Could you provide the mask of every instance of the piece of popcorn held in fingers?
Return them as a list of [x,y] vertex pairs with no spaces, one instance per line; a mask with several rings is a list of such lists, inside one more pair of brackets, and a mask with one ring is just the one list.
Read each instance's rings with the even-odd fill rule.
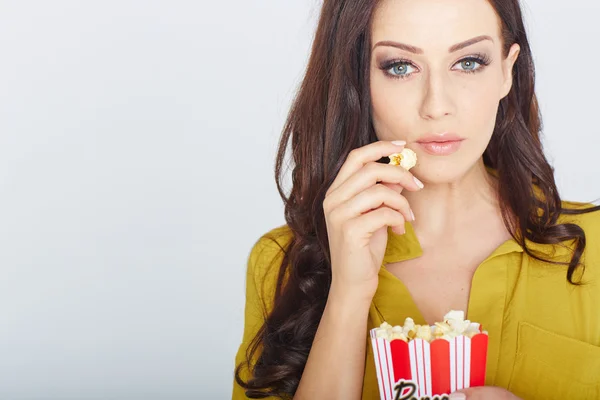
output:
[[417,157],[416,153],[412,150],[405,147],[400,153],[394,153],[388,156],[390,159],[389,164],[393,165],[397,165],[409,170],[415,166],[417,162]]

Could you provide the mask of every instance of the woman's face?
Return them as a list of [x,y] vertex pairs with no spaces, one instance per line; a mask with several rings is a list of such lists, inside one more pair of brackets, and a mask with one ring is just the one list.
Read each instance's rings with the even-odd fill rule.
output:
[[[508,94],[512,81],[512,69],[520,47],[514,43],[507,58],[503,58],[500,39],[500,21],[491,5],[485,0],[382,0],[375,13],[372,23],[372,51],[370,73],[373,125],[379,140],[407,140],[407,146],[417,153],[419,161],[413,172],[428,183],[443,183],[457,180],[473,167],[481,157],[490,141],[500,100]],[[438,142],[456,138],[461,140],[444,144]]]

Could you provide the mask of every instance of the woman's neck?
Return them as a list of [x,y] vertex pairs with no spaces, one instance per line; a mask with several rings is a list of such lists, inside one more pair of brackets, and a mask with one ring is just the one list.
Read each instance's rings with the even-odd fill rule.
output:
[[419,237],[427,238],[427,241],[436,242],[445,238],[461,235],[479,224],[489,222],[492,218],[496,222],[501,219],[500,208],[497,196],[496,179],[487,170],[481,158],[466,174],[456,181],[440,184],[433,184],[425,182],[425,188],[418,192],[403,191],[402,193],[407,199],[415,214],[416,219],[412,224]]

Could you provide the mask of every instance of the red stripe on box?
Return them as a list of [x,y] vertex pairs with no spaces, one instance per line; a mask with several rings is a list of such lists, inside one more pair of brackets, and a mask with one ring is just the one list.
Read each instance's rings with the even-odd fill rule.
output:
[[471,376],[470,383],[470,387],[480,386],[484,386],[485,382],[486,365],[488,341],[488,335],[484,334],[476,334],[471,340],[471,359],[470,372]]
[[431,367],[432,395],[449,394],[451,389],[450,384],[450,345],[448,341],[443,339],[437,339],[432,342],[430,346]]
[[409,380],[412,379],[411,373],[409,352],[408,343],[398,339],[391,341],[391,348],[394,372],[394,383],[398,382],[401,379]]

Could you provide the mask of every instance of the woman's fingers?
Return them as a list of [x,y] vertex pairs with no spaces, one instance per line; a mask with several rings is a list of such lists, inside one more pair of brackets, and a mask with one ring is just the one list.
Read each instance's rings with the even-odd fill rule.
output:
[[330,217],[331,221],[343,221],[355,218],[370,211],[386,206],[401,213],[405,220],[413,221],[413,213],[406,198],[390,188],[381,184],[376,184],[351,198],[331,212]]
[[351,176],[361,169],[367,163],[376,161],[391,154],[401,152],[404,147],[405,141],[378,141],[353,150],[349,154],[347,158],[327,192],[326,196],[337,188],[342,184]]
[[396,193],[400,193],[402,192],[404,188],[402,185],[394,183],[382,182],[378,183],[385,186],[395,191]]
[[404,217],[400,212],[385,206],[380,208],[346,221],[342,227],[348,237],[359,236],[364,234],[364,232],[374,232],[386,225],[397,227],[403,227],[399,229],[393,229],[398,233],[404,233]]
[[380,182],[397,184],[401,187],[411,191],[417,191],[422,189],[423,184],[419,181],[408,171],[402,167],[374,162],[370,162],[346,180],[343,184],[333,191],[325,198],[324,205],[324,210],[331,210],[372,186]]

